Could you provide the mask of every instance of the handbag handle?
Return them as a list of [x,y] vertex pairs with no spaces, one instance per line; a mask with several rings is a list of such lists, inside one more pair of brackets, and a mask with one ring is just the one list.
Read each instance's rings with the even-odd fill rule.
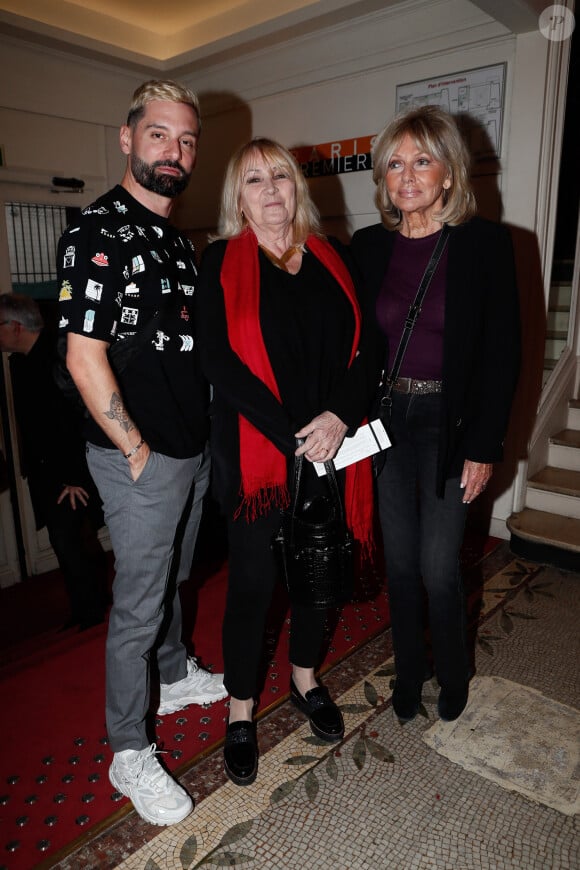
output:
[[[329,489],[335,505],[338,509],[340,521],[344,524],[344,510],[337,479],[334,464],[332,460],[326,460],[324,464]],[[303,455],[294,458],[294,471],[292,492],[291,525],[292,530],[293,530],[302,476],[302,471],[304,459]],[[297,446],[301,446],[305,439],[296,438]]]
[[380,401],[381,406],[390,405],[393,388],[398,376],[404,355],[414,327],[420,313],[423,300],[429,285],[442,255],[448,239],[449,229],[448,225],[444,223],[440,235],[420,282],[416,295],[410,307],[404,323],[404,327],[390,374],[384,382],[384,391]]

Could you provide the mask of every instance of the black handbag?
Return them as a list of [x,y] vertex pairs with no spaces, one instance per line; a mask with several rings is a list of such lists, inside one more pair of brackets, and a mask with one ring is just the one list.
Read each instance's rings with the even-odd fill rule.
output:
[[324,462],[329,494],[310,498],[303,495],[302,474],[304,458],[295,456],[293,482],[290,507],[283,514],[281,526],[273,541],[273,546],[278,558],[291,603],[318,609],[323,609],[340,606],[352,598],[354,582],[353,553],[353,541],[345,521],[343,504],[332,461]]

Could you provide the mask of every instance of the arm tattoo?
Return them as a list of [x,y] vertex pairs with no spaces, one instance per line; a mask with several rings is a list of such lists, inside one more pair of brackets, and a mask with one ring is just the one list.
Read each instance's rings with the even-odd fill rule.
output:
[[119,394],[115,392],[111,395],[110,407],[109,411],[104,412],[106,417],[112,420],[117,420],[122,429],[126,432],[132,431],[135,427],[129,416],[127,411],[124,406],[121,398]]

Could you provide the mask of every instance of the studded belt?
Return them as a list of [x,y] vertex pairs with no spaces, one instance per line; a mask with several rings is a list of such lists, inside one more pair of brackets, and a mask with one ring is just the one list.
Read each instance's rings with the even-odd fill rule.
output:
[[426,380],[407,378],[398,378],[393,387],[394,391],[407,394],[417,394],[421,395],[428,394],[441,393],[442,389],[442,381],[432,380]]

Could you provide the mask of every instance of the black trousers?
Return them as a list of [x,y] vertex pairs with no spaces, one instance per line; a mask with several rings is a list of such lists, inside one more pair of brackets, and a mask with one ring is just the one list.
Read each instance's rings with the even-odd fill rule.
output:
[[[243,516],[228,522],[229,562],[229,581],[223,629],[224,679],[225,686],[230,694],[239,699],[256,698],[259,692],[258,677],[263,645],[266,618],[275,585],[279,581],[276,560],[271,547],[272,538],[280,526],[280,511],[275,510],[249,524]],[[326,611],[293,606],[291,615],[290,660],[293,665],[306,668],[317,666],[323,639],[326,620]]]
[[97,550],[95,527],[92,522],[88,509],[79,504],[74,511],[70,505],[69,499],[65,498],[59,505],[55,502],[46,518],[46,523],[49,539],[61,568],[71,608],[71,619],[83,627],[102,621],[105,615],[106,603],[106,590],[105,569],[102,552]]

